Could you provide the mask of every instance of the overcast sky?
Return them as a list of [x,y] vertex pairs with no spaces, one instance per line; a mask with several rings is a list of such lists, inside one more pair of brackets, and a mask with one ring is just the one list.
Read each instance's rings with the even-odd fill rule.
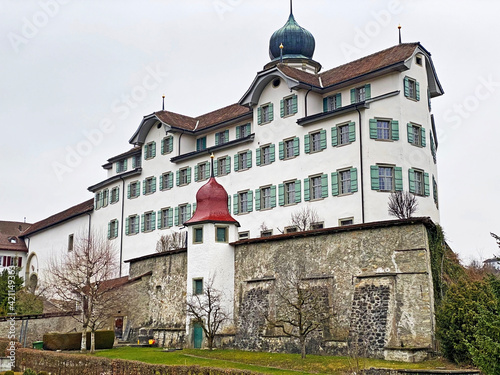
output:
[[[166,109],[191,116],[196,116],[236,102],[242,97],[257,73],[269,61],[268,46],[270,35],[286,22],[289,12],[289,0],[196,0],[184,1],[162,0],[0,0],[0,220],[35,222],[92,197],[86,188],[106,178],[106,172],[100,167],[108,158],[130,149],[128,141],[144,116],[161,108],[161,96],[166,94]],[[489,231],[500,233],[498,189],[500,185],[498,161],[500,132],[498,117],[500,98],[500,51],[494,40],[500,33],[500,1],[422,0],[343,0],[294,0],[294,14],[298,23],[312,32],[316,41],[315,59],[326,70],[397,44],[397,25],[402,24],[403,42],[419,41],[431,54],[445,95],[432,101],[439,137],[438,161],[441,222],[450,245],[466,263],[470,258],[485,259],[499,252]]]

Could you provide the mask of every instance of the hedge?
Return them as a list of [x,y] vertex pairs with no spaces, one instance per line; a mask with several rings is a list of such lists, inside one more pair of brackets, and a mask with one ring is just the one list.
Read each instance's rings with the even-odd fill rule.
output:
[[[48,333],[43,335],[43,346],[44,350],[80,350],[81,346],[81,332],[74,332],[70,333]],[[114,339],[114,331],[110,330],[103,330],[101,331],[96,331],[95,335],[96,349],[110,349],[113,347]],[[87,331],[87,349],[90,349],[90,339],[91,333]]]
[[239,375],[254,375],[259,373],[246,370],[230,369],[220,369],[208,367],[190,366],[172,366],[156,364],[151,364],[135,361],[86,356],[75,354],[68,354],[28,349],[19,349],[16,354],[16,371],[22,371],[26,368],[30,368],[39,371],[46,371],[56,375],[127,375]]
[[10,353],[11,341],[15,342],[15,346],[16,350],[21,347],[20,343],[16,341],[18,340],[17,339],[11,340],[7,338],[0,338],[0,357],[6,357],[10,356]]

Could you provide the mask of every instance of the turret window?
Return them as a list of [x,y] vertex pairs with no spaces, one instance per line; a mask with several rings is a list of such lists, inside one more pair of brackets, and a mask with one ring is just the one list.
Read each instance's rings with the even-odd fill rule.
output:
[[407,124],[408,138],[408,142],[416,146],[425,147],[426,145],[426,136],[425,129],[419,125],[409,123]]
[[429,181],[429,174],[421,170],[415,169],[409,169],[409,191],[414,194],[424,196],[430,196]]
[[228,242],[228,227],[224,226],[225,227],[218,226],[214,229],[216,229],[216,242]]
[[404,80],[404,94],[407,98],[415,100],[420,100],[420,89],[419,82],[409,77],[405,77]]
[[383,191],[388,192],[399,191],[403,191],[402,171],[401,167],[388,166],[384,165],[378,166],[371,166],[371,184],[372,190]]
[[392,140],[394,141],[399,140],[399,123],[397,120],[379,119],[369,119],[370,134],[370,138],[378,140]]

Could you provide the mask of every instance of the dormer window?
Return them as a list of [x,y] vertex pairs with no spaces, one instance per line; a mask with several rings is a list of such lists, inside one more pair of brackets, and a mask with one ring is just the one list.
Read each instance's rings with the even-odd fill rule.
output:
[[421,55],[417,55],[416,58],[416,64],[420,66],[423,66],[422,56]]
[[215,134],[215,144],[216,146],[219,145],[226,143],[229,141],[229,130],[224,130],[226,131],[222,131]]
[[13,237],[10,237],[9,240],[10,243],[15,244],[17,243],[17,238]]
[[127,169],[127,159],[125,159],[116,162],[116,172],[119,173],[125,172]]
[[351,89],[351,104],[362,102],[366,100],[371,98],[371,85],[369,84],[365,84],[367,85]]

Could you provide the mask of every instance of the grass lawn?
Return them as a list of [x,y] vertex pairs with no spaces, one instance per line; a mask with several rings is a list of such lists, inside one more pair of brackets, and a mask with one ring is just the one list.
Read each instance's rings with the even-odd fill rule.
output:
[[[299,354],[292,354],[257,352],[249,352],[233,350],[217,350],[211,351],[205,350],[187,349],[171,352],[165,352],[157,348],[121,347],[114,349],[99,351],[94,356],[134,360],[150,363],[172,365],[194,365],[227,368],[245,369],[268,374],[308,374],[312,373],[329,374],[348,372],[351,368],[348,357],[321,356],[309,355],[302,361]],[[440,368],[457,369],[454,365],[442,359],[437,359],[420,363],[411,363],[387,361],[370,359],[360,359],[362,368],[376,367],[398,369],[433,369]]]

